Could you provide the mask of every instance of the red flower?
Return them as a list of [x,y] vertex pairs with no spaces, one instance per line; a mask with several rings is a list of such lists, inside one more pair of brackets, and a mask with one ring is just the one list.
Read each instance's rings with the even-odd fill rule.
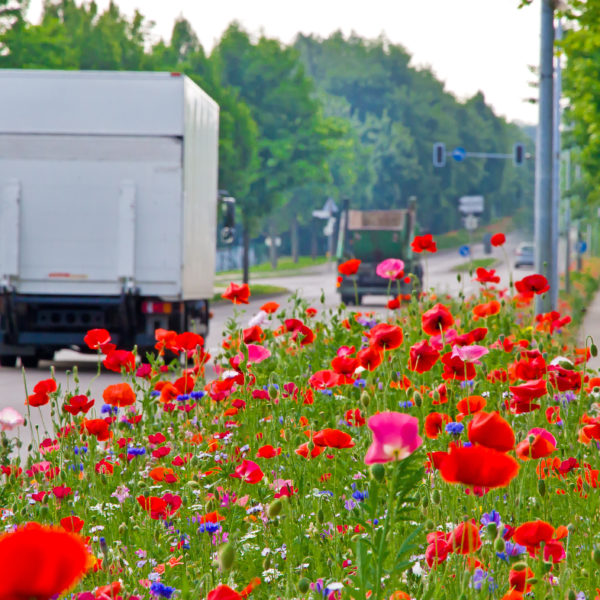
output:
[[85,431],[89,435],[95,436],[98,441],[106,441],[111,437],[111,433],[109,428],[109,424],[103,419],[84,419],[81,428],[82,433]]
[[364,426],[366,423],[366,419],[363,418],[361,412],[359,408],[351,409],[346,411],[345,416],[345,421],[351,426]]
[[550,288],[547,278],[540,274],[533,274],[528,276],[527,276],[520,280],[515,282],[515,287],[518,292],[526,295],[535,294],[539,295],[548,291]]
[[527,522],[516,528],[513,534],[513,540],[519,544],[527,547],[528,551],[532,554],[540,547],[541,543],[547,543],[552,539],[554,532],[554,528],[548,523],[538,519],[537,521]]
[[553,453],[556,449],[556,440],[552,434],[546,430],[541,428],[534,428],[528,433],[528,437],[517,445],[516,454],[521,460],[537,459],[546,457]]
[[324,451],[324,447],[319,446],[312,444],[313,447],[312,450],[309,450],[309,444],[308,442],[299,446],[295,451],[295,453],[305,458],[314,458],[319,455]]
[[482,396],[476,395],[472,395],[460,400],[457,404],[457,408],[459,412],[456,419],[459,423],[466,416],[477,413],[482,410],[486,405],[486,400]]
[[516,386],[509,386],[509,390],[513,395],[515,400],[522,402],[529,402],[534,399],[544,396],[547,392],[547,385],[545,380],[540,378],[535,380],[528,381],[527,383]]
[[83,528],[85,521],[76,516],[71,516],[60,519],[61,526],[68,532],[77,533]]
[[462,381],[475,379],[476,371],[474,365],[470,362],[461,360],[459,356],[455,355],[450,351],[442,356],[442,362],[444,365],[444,369],[441,377],[446,380],[457,380]]
[[76,415],[80,413],[86,414],[91,408],[95,402],[94,398],[90,400],[86,395],[76,395],[78,396],[73,396],[67,400],[63,406],[63,409],[73,415]]
[[500,283],[500,276],[496,275],[496,271],[492,269],[488,270],[482,267],[478,267],[476,270],[476,276],[475,281],[485,284],[486,283]]
[[428,341],[424,340],[417,343],[410,347],[408,368],[419,373],[423,373],[429,371],[439,359],[440,354],[434,347],[430,346]]
[[83,576],[89,567],[92,559],[82,538],[76,534],[68,532],[61,528],[43,526],[36,523],[29,523],[12,532],[0,536],[0,564],[4,565],[0,585],[0,598],[8,600],[28,599],[45,600],[61,594],[76,584]]
[[229,300],[234,304],[249,304],[248,299],[251,294],[249,288],[247,284],[238,285],[232,282],[225,291],[222,295],[222,297]]
[[218,587],[208,593],[207,600],[243,600],[243,597],[237,592],[227,586],[227,585],[221,584]]
[[256,457],[259,458],[264,458],[268,459],[273,458],[281,454],[282,449],[279,446],[277,449],[270,445],[264,445],[257,450]]
[[135,371],[135,357],[132,352],[124,350],[113,350],[108,353],[105,359],[102,363],[106,369],[119,373],[124,369],[127,373]]
[[37,407],[47,404],[49,401],[49,395],[53,393],[57,390],[57,382],[53,379],[47,379],[39,382],[33,387],[33,394],[28,397],[26,404]]
[[506,239],[504,234],[502,233],[497,233],[493,235],[492,234],[490,241],[491,245],[495,247],[497,247],[501,246],[505,243]]
[[445,424],[451,421],[450,416],[444,413],[432,412],[427,415],[424,424],[424,432],[427,437],[435,440],[444,429]]
[[509,584],[510,588],[522,593],[530,592],[532,586],[529,582],[534,580],[535,574],[530,568],[526,567],[519,570],[511,569],[509,573]]
[[394,349],[398,348],[402,343],[403,339],[403,330],[398,326],[385,323],[381,323],[376,325],[368,332],[368,336],[370,339],[370,346],[383,351]]
[[493,300],[487,303],[479,304],[473,307],[473,313],[476,320],[481,318],[485,318],[499,313],[501,309],[501,306],[499,302],[495,300]]
[[139,496],[136,498],[138,502],[145,511],[149,513],[149,516],[153,519],[165,518],[172,515],[178,510],[182,503],[180,496],[169,493],[165,493],[162,497],[151,496],[149,497]]
[[232,477],[237,478],[247,483],[255,484],[263,480],[264,474],[257,463],[247,460],[243,460],[241,464],[236,467],[235,472],[229,476]]
[[415,236],[411,244],[412,252],[418,253],[422,253],[423,251],[427,251],[433,253],[437,252],[437,247],[435,242],[431,234],[426,234],[422,236]]
[[255,325],[251,327],[243,330],[243,340],[245,344],[257,343],[261,343],[265,337],[264,333],[262,329],[259,325]]
[[105,329],[93,329],[89,330],[84,338],[84,341],[89,348],[93,350],[97,350],[100,349],[111,341],[111,337],[109,332]]
[[338,272],[343,275],[348,276],[356,274],[361,263],[361,260],[357,259],[351,259],[347,261],[338,265]]
[[469,447],[458,447],[451,445],[448,453],[441,457],[441,463],[439,468],[442,478],[449,483],[461,483],[468,486],[479,486],[487,488],[506,487],[518,473],[519,465],[515,459],[508,455],[493,449],[477,445]]
[[350,435],[337,429],[326,428],[314,434],[313,441],[317,446],[321,446],[333,448],[350,448],[356,446]]
[[358,358],[354,358],[350,356],[345,355],[335,357],[331,362],[331,366],[336,373],[343,375],[351,376],[359,365],[360,364]]
[[296,319],[287,319],[284,323],[287,332],[292,332],[292,340],[296,341],[300,340],[300,345],[304,346],[313,342],[315,338],[314,332],[300,320]]
[[340,375],[330,370],[320,370],[315,373],[311,376],[309,380],[309,384],[314,388],[319,389],[325,389],[333,387],[340,385]]
[[454,324],[454,319],[450,311],[445,305],[438,303],[432,308],[424,313],[421,318],[423,331],[427,334],[433,336],[445,331]]
[[502,452],[507,452],[513,449],[515,445],[515,435],[511,425],[496,412],[488,413],[482,411],[476,413],[471,421],[468,425],[468,437],[470,441]]
[[270,301],[261,306],[260,310],[264,311],[268,314],[272,314],[276,312],[279,308],[280,305],[276,302]]
[[557,365],[551,365],[548,367],[549,377],[550,381],[553,387],[557,388],[561,392],[570,390],[579,391],[582,383],[582,377],[580,372],[567,369]]
[[136,400],[136,397],[134,391],[128,383],[119,383],[117,384],[110,385],[103,391],[103,398],[106,403],[113,406],[122,407],[130,406],[134,404]]
[[204,338],[198,334],[188,331],[177,335],[172,343],[171,349],[175,352],[192,352],[196,350],[198,346],[204,346]]
[[479,529],[472,521],[468,521],[459,524],[453,531],[450,540],[453,551],[460,554],[469,554],[478,550],[482,545],[479,533]]
[[357,357],[362,367],[370,371],[374,371],[381,363],[383,359],[383,352],[375,347],[371,346],[361,350],[357,353]]

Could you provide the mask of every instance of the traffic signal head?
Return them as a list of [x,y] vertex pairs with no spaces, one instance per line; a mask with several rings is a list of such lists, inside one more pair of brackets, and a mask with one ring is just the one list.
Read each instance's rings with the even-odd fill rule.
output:
[[520,143],[515,143],[513,150],[513,161],[514,165],[519,166],[523,165],[525,157],[525,153],[524,144]]
[[446,161],[446,157],[445,144],[441,143],[435,143],[433,146],[433,167],[441,167],[445,166]]

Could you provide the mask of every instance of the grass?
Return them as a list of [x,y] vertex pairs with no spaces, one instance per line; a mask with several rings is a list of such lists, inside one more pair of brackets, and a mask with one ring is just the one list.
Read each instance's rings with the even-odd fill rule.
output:
[[470,271],[475,272],[476,268],[482,267],[487,269],[494,266],[497,262],[497,259],[489,257],[491,258],[484,258],[474,259],[453,267],[452,271],[459,272],[466,272]]
[[[266,262],[256,265],[250,267],[250,273],[255,274],[278,273],[297,270],[320,265],[326,263],[328,258],[324,256],[320,256],[313,259],[308,256],[300,256],[297,263],[293,262],[292,256],[283,256],[278,259],[278,264],[276,269],[272,269],[270,262]],[[230,276],[241,275],[242,270],[231,270],[216,273],[218,277],[225,276]]]
[[[586,309],[592,301],[600,286],[600,257],[590,257],[583,260],[583,267],[581,271],[571,271],[570,275],[571,283],[569,295],[563,288],[559,293],[559,311],[563,314],[569,314],[572,319],[571,331],[576,332],[580,328],[585,316]],[[564,287],[564,276],[561,276],[561,281]]]
[[512,217],[505,217],[488,225],[479,227],[473,231],[470,236],[466,229],[462,229],[448,232],[440,235],[434,235],[438,250],[445,250],[458,248],[463,245],[467,245],[471,242],[480,242],[484,233],[493,233],[500,232],[507,233],[513,229]]
[[[264,296],[272,296],[281,295],[286,293],[290,290],[280,286],[261,284],[251,284],[251,297]],[[213,295],[212,302],[215,303],[230,302],[222,297],[222,294],[226,288],[222,288]]]

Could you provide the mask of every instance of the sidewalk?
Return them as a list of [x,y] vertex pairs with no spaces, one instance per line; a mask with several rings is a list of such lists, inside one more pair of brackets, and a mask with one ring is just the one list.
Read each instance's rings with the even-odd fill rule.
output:
[[[584,348],[587,336],[591,336],[595,344],[600,347],[600,290],[596,295],[587,309],[579,333],[579,346]],[[600,354],[595,357],[591,357],[587,364],[587,368],[592,369],[596,369],[600,368]],[[587,347],[592,345],[590,340]]]

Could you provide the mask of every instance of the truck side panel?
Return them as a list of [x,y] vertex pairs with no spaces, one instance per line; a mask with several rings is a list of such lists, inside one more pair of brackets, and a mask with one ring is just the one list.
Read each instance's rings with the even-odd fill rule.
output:
[[[13,279],[18,294],[119,295],[130,272],[141,295],[180,298],[182,163],[182,140],[177,137],[149,137],[62,135],[6,135],[0,135],[0,189],[6,194],[17,185],[19,190],[18,277]],[[0,263],[0,276],[11,275],[11,265]],[[2,209],[0,227],[6,227],[8,218],[15,218]],[[2,252],[0,261],[5,261],[7,254]]]

